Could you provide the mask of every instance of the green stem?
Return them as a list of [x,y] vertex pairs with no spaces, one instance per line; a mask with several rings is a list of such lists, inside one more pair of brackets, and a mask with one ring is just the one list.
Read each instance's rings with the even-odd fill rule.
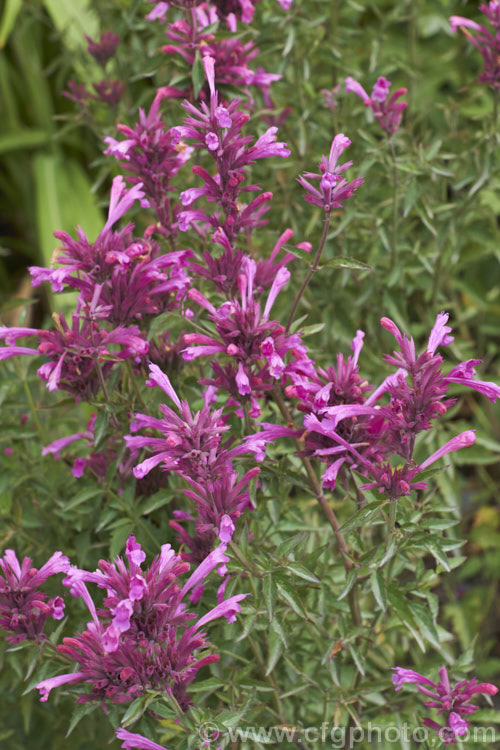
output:
[[136,379],[133,372],[131,363],[129,359],[126,360],[126,365],[130,380],[135,394],[142,408],[145,408],[145,404],[137,384]]
[[37,428],[37,430],[44,445],[47,445],[49,441],[46,431],[41,422],[27,381],[22,375],[20,371],[19,363],[15,360],[15,368],[19,378],[22,380],[23,386],[28,403],[31,412]]
[[323,249],[326,242],[328,232],[331,218],[330,212],[328,212],[325,217],[323,230],[319,245],[317,249],[313,263],[309,268],[309,270],[299,291],[295,298],[287,324],[286,329],[288,331],[292,323],[300,301],[315,271],[317,270]]
[[391,249],[391,266],[394,267],[397,255],[397,240],[398,218],[398,185],[397,162],[397,158],[394,145],[392,138],[389,138],[389,143],[391,152],[393,169],[393,213],[392,226]]

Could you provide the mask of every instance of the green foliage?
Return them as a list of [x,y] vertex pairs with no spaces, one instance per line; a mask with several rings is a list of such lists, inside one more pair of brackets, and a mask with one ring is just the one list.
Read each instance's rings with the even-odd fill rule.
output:
[[[418,449],[424,458],[445,441],[443,434],[477,426],[478,441],[431,478],[432,491],[399,500],[397,512],[383,496],[337,491],[325,500],[336,513],[349,551],[345,558],[317,501],[302,462],[285,443],[272,446],[252,496],[257,508],[246,515],[229,550],[231,578],[227,594],[249,592],[237,624],[213,628],[212,640],[221,658],[193,684],[194,708],[185,716],[170,697],[149,691],[127,706],[113,706],[108,715],[93,705],[79,705],[62,689],[42,705],[31,688],[50,673],[43,644],[1,645],[2,747],[92,750],[105,745],[120,724],[178,750],[197,747],[199,726],[208,723],[222,731],[235,726],[295,727],[295,743],[310,748],[301,730],[327,722],[329,727],[422,725],[423,703],[403,690],[394,694],[389,669],[398,664],[435,678],[438,668],[446,663],[456,680],[471,677],[495,682],[500,672],[499,610],[500,528],[498,501],[499,408],[468,393],[448,415],[438,440],[424,438]],[[482,379],[496,380],[500,322],[498,118],[494,93],[476,82],[481,57],[459,34],[450,35],[447,17],[453,13],[476,17],[476,3],[421,0],[395,3],[328,0],[296,0],[287,13],[273,0],[261,1],[252,27],[237,26],[242,39],[255,39],[264,69],[283,75],[272,89],[277,110],[293,106],[279,133],[293,151],[290,159],[253,167],[251,180],[275,192],[267,227],[255,234],[253,253],[266,258],[283,227],[292,227],[295,242],[318,243],[323,227],[319,209],[305,203],[295,177],[314,168],[338,131],[352,139],[349,156],[365,183],[345,211],[334,212],[324,254],[297,311],[298,325],[316,362],[331,364],[361,326],[366,332],[362,369],[369,382],[378,382],[390,372],[380,367],[380,355],[391,347],[378,319],[387,314],[422,344],[439,310],[450,310],[457,339],[449,348],[452,361],[483,356]],[[138,106],[150,105],[155,87],[190,81],[196,97],[205,82],[199,54],[192,71],[159,55],[163,27],[143,22],[146,4],[50,0],[29,4],[6,0],[0,22],[0,97],[4,106],[0,129],[0,187],[4,211],[0,242],[0,288],[6,301],[31,264],[49,265],[56,243],[51,233],[80,225],[92,240],[103,226],[102,205],[114,166],[102,154],[102,133],[116,136],[116,122],[135,123]],[[69,455],[41,457],[41,448],[53,440],[80,430],[96,409],[96,447],[105,447],[113,431],[113,416],[142,409],[141,398],[153,415],[158,399],[126,372],[113,389],[111,403],[79,404],[43,388],[32,362],[2,362],[0,389],[3,428],[0,437],[0,550],[13,547],[39,565],[57,548],[88,569],[121,553],[128,534],[134,532],[150,558],[175,537],[168,523],[173,508],[182,507],[183,481],[175,477],[150,496],[140,494],[134,481],[118,492],[119,455],[111,463],[105,482],[71,476]],[[60,93],[71,77],[90,85],[97,73],[85,52],[84,33],[94,36],[106,28],[118,29],[125,41],[117,71],[129,87],[116,112],[99,106],[78,115]],[[339,91],[335,110],[325,108],[321,91],[342,82],[350,74],[369,90],[380,74],[407,88],[409,105],[393,149],[357,96]],[[31,302],[4,302],[0,313],[21,326],[33,319]],[[309,253],[288,247],[296,290],[312,265]],[[177,392],[195,399],[198,373],[169,373]],[[53,642],[78,629],[87,615],[75,605]],[[52,309],[72,309],[72,300],[57,298],[36,306],[35,318],[44,319]],[[265,131],[264,104],[257,95],[248,135]],[[499,710],[484,707],[474,718],[491,727],[499,722]],[[166,121],[180,125],[184,111],[173,101],[166,108]],[[261,419],[270,423],[281,419],[270,398]],[[151,323],[150,335],[172,325],[167,313]],[[276,319],[286,319],[292,298],[278,300]],[[186,167],[181,190],[197,184]],[[266,745],[241,740],[242,750]],[[468,748],[494,746],[470,742]]]

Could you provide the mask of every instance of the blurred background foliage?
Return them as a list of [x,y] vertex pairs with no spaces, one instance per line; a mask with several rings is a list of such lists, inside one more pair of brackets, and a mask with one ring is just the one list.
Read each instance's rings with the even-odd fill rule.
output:
[[[256,254],[267,255],[284,227],[293,227],[294,241],[318,241],[322,227],[321,212],[303,201],[295,176],[313,169],[337,132],[345,132],[353,142],[346,155],[355,162],[349,175],[362,174],[366,181],[353,202],[332,223],[322,268],[313,280],[300,309],[308,324],[324,324],[308,340],[314,358],[333,362],[338,350],[346,352],[357,327],[367,331],[361,369],[371,382],[381,381],[380,356],[389,346],[378,319],[387,314],[422,343],[440,309],[449,310],[457,341],[449,348],[453,360],[482,356],[481,378],[498,381],[500,315],[498,111],[493,92],[477,82],[482,58],[460,33],[450,34],[448,18],[452,13],[480,20],[475,0],[296,0],[288,13],[274,0],[261,0],[252,26],[238,25],[242,40],[253,40],[261,51],[256,63],[284,77],[270,89],[277,109],[292,108],[280,131],[280,139],[290,142],[292,157],[255,166],[253,180],[275,193],[267,227],[254,236]],[[150,106],[155,89],[190,71],[160,52],[164,27],[143,20],[151,5],[123,0],[4,0],[0,23],[0,207],[0,322],[10,325],[43,324],[52,309],[44,291],[31,289],[27,265],[49,265],[56,243],[51,233],[81,225],[91,239],[101,230],[110,182],[117,169],[111,158],[103,156],[103,135],[116,135],[116,123],[134,124],[139,106]],[[151,555],[169,535],[166,507],[176,490],[139,505],[132,490],[120,497],[72,478],[65,462],[40,457],[42,444],[80,429],[91,410],[46,393],[30,362],[3,362],[0,389],[3,428],[0,437],[0,551],[11,546],[41,562],[58,548],[90,567],[99,557],[117,554],[132,528]],[[462,428],[477,427],[477,445],[457,455],[453,467],[438,474],[443,504],[459,523],[457,538],[468,538],[463,565],[439,582],[436,591],[444,604],[443,625],[453,634],[480,678],[494,682],[500,675],[500,523],[499,498],[500,410],[472,393],[464,396],[457,417]],[[101,710],[84,717],[69,739],[64,740],[71,700],[61,697],[41,706],[28,681],[26,694],[20,700],[12,686],[25,678],[25,662],[14,657],[1,670],[2,715],[0,745],[8,750],[28,748],[91,750],[110,740],[111,728]],[[356,95],[338,92],[334,111],[326,107],[322,91],[340,85],[351,74],[369,91],[380,74],[408,90],[403,126],[394,138],[396,168],[385,136]],[[122,36],[118,51],[106,74],[127,84],[116,108],[95,100],[82,108],[61,94],[71,79],[91,89],[103,74],[86,50],[85,33],[93,38],[110,29]],[[270,525],[288,513],[284,529],[297,534],[305,517],[313,528],[318,522],[315,507],[279,509],[279,498],[294,491],[286,484],[286,466],[280,466],[274,481],[263,487]],[[264,132],[265,105],[256,95],[248,133]],[[169,125],[182,123],[183,110],[175,100],[164,107]],[[368,269],[339,268],[335,256],[357,259]],[[298,284],[306,269],[298,258],[291,267]],[[179,182],[180,190],[195,182],[187,166]]]

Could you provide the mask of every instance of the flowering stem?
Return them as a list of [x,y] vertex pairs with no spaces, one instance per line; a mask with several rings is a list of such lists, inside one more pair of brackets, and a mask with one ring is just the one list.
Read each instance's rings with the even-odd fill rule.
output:
[[133,372],[131,363],[129,359],[126,360],[126,365],[132,387],[137,398],[142,408],[145,408],[145,404],[139,389]]
[[19,364],[15,358],[15,366],[18,376],[22,381],[27,400],[40,437],[45,445],[48,444],[49,440],[38,414],[27,380],[21,375]]
[[[331,526],[335,534],[347,573],[354,566],[348,555],[348,549],[344,537],[340,531],[340,525],[333,510],[325,498],[321,485],[316,475],[309,458],[303,456],[302,461],[308,477],[309,483]],[[288,425],[293,425],[293,421],[291,415],[279,389],[276,387],[273,392],[277,404]],[[302,449],[298,440],[294,441],[298,450]]]
[[397,254],[397,239],[398,217],[398,184],[397,163],[397,159],[394,144],[391,137],[389,139],[389,143],[392,157],[393,169],[393,213],[391,247],[391,266],[394,266]]
[[330,212],[327,212],[324,222],[323,232],[315,256],[313,264],[309,268],[309,270],[295,299],[292,308],[287,324],[286,329],[288,331],[292,323],[300,301],[314,273],[318,267],[323,249],[326,242],[328,232],[330,224],[331,216]]

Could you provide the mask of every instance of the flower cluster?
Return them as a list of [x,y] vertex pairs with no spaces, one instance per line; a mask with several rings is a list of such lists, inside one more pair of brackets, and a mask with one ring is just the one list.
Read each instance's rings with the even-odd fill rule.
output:
[[[320,174],[308,172],[297,178],[300,185],[306,190],[305,200],[310,203],[319,206],[328,214],[335,208],[341,207],[343,202],[352,195],[357,188],[365,181],[361,176],[349,182],[341,175],[352,165],[352,161],[339,165],[338,160],[343,151],[350,145],[351,141],[343,134],[337,134],[333,140],[328,158],[323,156],[319,165]],[[315,187],[310,183],[309,179],[319,180],[319,188]]]
[[[127,435],[125,441],[134,458],[144,448],[152,449],[152,455],[135,466],[133,473],[140,480],[159,465],[165,471],[174,472],[188,480],[192,489],[185,491],[186,496],[194,502],[197,518],[183,511],[177,511],[171,525],[179,532],[179,539],[192,550],[185,558],[198,562],[212,547],[217,536],[223,541],[230,541],[227,533],[228,523],[232,526],[231,537],[237,519],[250,503],[245,488],[252,478],[258,474],[258,468],[251,469],[240,480],[232,465],[232,460],[241,455],[253,453],[258,461],[263,458],[263,444],[258,435],[233,447],[232,439],[222,440],[224,433],[230,429],[222,415],[222,409],[213,411],[207,404],[199,411],[193,414],[187,401],[180,401],[167,376],[155,365],[150,365],[150,375],[149,386],[159,386],[176,405],[178,413],[163,403],[159,406],[163,417],[159,419],[137,412],[131,425],[131,431],[150,430],[161,433],[162,437]],[[196,522],[195,536],[189,536],[179,524],[179,520]]]
[[[74,80],[68,82],[68,91],[64,91],[63,95],[85,108],[91,99],[98,100],[113,108],[117,106],[122,98],[126,88],[125,84],[120,79],[108,77],[96,82],[91,83],[95,93],[88,92],[84,83],[77,84]],[[120,41],[120,36],[111,31],[100,33],[99,41],[94,40],[86,34],[85,38],[88,43],[87,51],[98,63],[104,71],[109,63],[114,57]]]
[[250,116],[239,110],[239,100],[234,100],[226,106],[220,104],[215,85],[215,60],[207,55],[202,59],[210,91],[209,106],[203,101],[199,109],[188,102],[183,103],[189,115],[181,129],[183,137],[192,141],[195,147],[209,152],[216,164],[216,174],[213,178],[204,167],[195,166],[192,172],[203,179],[203,187],[189,189],[181,193],[181,201],[186,208],[202,196],[221,207],[225,215],[224,221],[219,220],[217,213],[209,216],[197,209],[191,209],[179,214],[180,230],[186,230],[193,221],[201,221],[214,227],[217,231],[217,241],[221,243],[226,238],[231,244],[242,229],[250,230],[262,224],[261,216],[266,211],[266,204],[273,198],[270,192],[261,193],[247,205],[241,204],[240,193],[260,191],[256,185],[244,186],[245,168],[260,159],[275,156],[286,158],[290,153],[285,144],[276,140],[276,128],[271,127],[251,146],[251,137],[241,135],[241,129]]
[[[453,438],[418,466],[414,461],[415,439],[419,432],[431,429],[433,420],[444,414],[456,400],[445,398],[451,384],[465,385],[482,393],[493,401],[500,397],[500,386],[474,378],[474,367],[480,361],[469,360],[454,367],[446,375],[442,370],[443,358],[436,352],[438,347],[449,345],[453,340],[447,314],[440,313],[431,332],[426,349],[417,357],[413,340],[402,334],[390,318],[382,318],[382,325],[394,335],[401,350],[385,357],[385,361],[397,368],[395,373],[389,376],[374,390],[360,378],[358,360],[364,336],[359,330],[352,344],[354,355],[346,360],[338,354],[337,367],[316,371],[313,377],[298,377],[292,373],[293,384],[286,389],[287,394],[300,400],[299,409],[305,413],[304,424],[307,431],[305,436],[288,428],[265,425],[264,434],[270,439],[281,436],[305,437],[304,455],[316,456],[327,463],[322,483],[333,490],[340,470],[349,469],[371,479],[359,489],[377,489],[393,499],[410,494],[411,490],[424,489],[427,483],[415,480],[416,476],[437,460],[450,452],[471,445],[475,440],[474,431],[468,430]],[[392,455],[404,459],[404,465],[394,467],[389,460]],[[385,394],[389,396],[389,404],[378,403]]]
[[[34,355],[42,355],[48,359],[38,370],[39,377],[46,383],[49,391],[61,389],[71,393],[76,399],[93,400],[115,363],[128,359],[142,358],[148,352],[148,344],[142,336],[137,326],[127,327],[119,326],[108,332],[100,327],[93,315],[92,305],[87,315],[79,312],[73,314],[70,327],[62,314],[54,314],[55,328],[47,331],[27,328],[14,328],[0,327],[0,340],[5,339],[7,346],[0,348],[0,360],[23,354]],[[21,347],[16,344],[17,339],[28,336],[37,336],[39,340],[38,348]],[[122,347],[119,351],[115,351],[116,346]]]
[[14,550],[8,549],[0,560],[0,629],[9,633],[6,638],[9,643],[16,644],[28,639],[38,640],[44,638],[43,630],[46,620],[50,617],[58,621],[64,617],[64,600],[59,596],[49,599],[48,595],[39,588],[51,576],[61,573],[67,573],[70,561],[60,552],[55,552],[45,564],[38,570],[32,566],[30,558],[25,557],[20,565]]
[[[289,280],[290,274],[285,266],[280,268],[270,289],[262,313],[259,302],[255,299],[254,284],[257,267],[256,261],[246,258],[243,264],[244,272],[237,278],[241,299],[234,298],[216,308],[197,290],[191,289],[187,296],[209,312],[209,316],[215,325],[217,337],[196,333],[184,335],[186,343],[195,345],[186,347],[183,355],[186,360],[190,361],[199,356],[222,354],[229,356],[230,362],[225,367],[215,360],[211,364],[215,376],[203,382],[217,389],[222,388],[228,392],[235,403],[250,404],[249,416],[256,417],[261,413],[257,399],[292,372],[304,374],[311,372],[312,364],[298,334],[288,334],[280,323],[269,319],[271,310],[277,296]],[[285,359],[289,353],[294,358],[287,365]]]
[[439,671],[440,680],[437,684],[417,672],[399,667],[395,667],[392,678],[396,691],[399,691],[404,683],[410,683],[417,684],[419,692],[431,699],[423,704],[430,708],[436,708],[438,715],[444,715],[446,721],[444,726],[428,718],[423,719],[423,724],[437,731],[437,735],[446,746],[456,743],[459,738],[467,734],[469,727],[468,722],[462,717],[472,715],[479,707],[469,703],[475,694],[495,695],[498,691],[497,687],[488,683],[478,684],[477,679],[465,680],[461,681],[451,687],[446,667],[443,666]]
[[168,237],[175,235],[177,228],[176,216],[180,207],[171,201],[170,194],[174,189],[171,184],[172,179],[176,176],[180,168],[188,161],[193,149],[182,142],[178,128],[166,129],[161,116],[160,107],[161,100],[169,96],[182,96],[183,92],[171,87],[161,87],[157,92],[147,115],[144,110],[139,109],[139,122],[132,128],[125,125],[118,125],[118,130],[125,136],[125,140],[119,141],[111,137],[104,138],[108,146],[105,153],[113,156],[120,161],[121,168],[133,174],[128,179],[134,185],[140,184],[160,224],[152,228]]
[[402,101],[398,102],[399,98],[407,93],[407,88],[396,89],[388,99],[391,82],[384,77],[379,77],[373,87],[371,96],[369,96],[361,85],[351,77],[347,77],[345,81],[346,86],[344,91],[355,93],[363,99],[365,106],[369,107],[372,111],[379,124],[390,139],[399,128],[401,123],[403,112],[407,106],[407,102]]
[[[485,26],[465,17],[453,16],[449,19],[452,32],[460,28],[470,43],[474,45],[480,52],[483,58],[484,70],[479,76],[479,80],[489,85],[495,89],[500,89],[500,0],[490,0],[490,2],[481,4],[479,8],[486,17],[493,28],[493,33]],[[471,34],[469,30],[477,33]]]
[[[226,544],[221,544],[183,581],[189,566],[166,543],[146,571],[142,568],[146,555],[131,535],[126,546],[127,565],[121,557],[112,562],[102,561],[94,573],[72,567],[64,581],[73,595],[82,599],[92,616],[86,630],[74,637],[65,638],[58,648],[60,653],[72,658],[80,666],[78,671],[49,678],[37,684],[42,701],[46,701],[52,689],[64,684],[84,684],[89,686],[89,691],[79,696],[79,702],[95,701],[129,702],[148,689],[162,690],[173,696],[184,709],[191,703],[186,691],[201,667],[218,660],[218,654],[207,653],[210,644],[203,629],[210,621],[223,617],[233,623],[241,607],[240,602],[246,595],[240,594],[218,604],[200,618],[188,611],[182,600],[187,593],[198,587],[217,566],[224,566],[229,559],[225,554]],[[93,583],[105,590],[104,608],[97,609],[86,583]]]

